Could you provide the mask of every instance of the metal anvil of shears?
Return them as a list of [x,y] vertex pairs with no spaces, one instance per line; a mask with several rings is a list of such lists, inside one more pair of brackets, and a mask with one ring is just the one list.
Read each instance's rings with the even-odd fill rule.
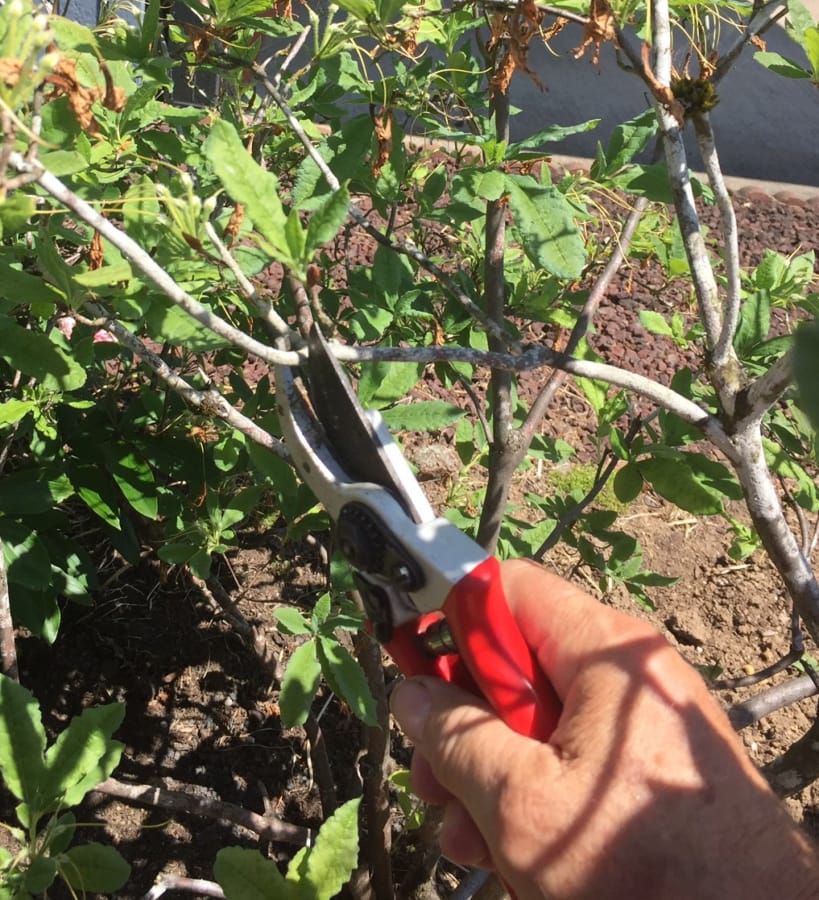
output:
[[436,516],[394,439],[377,411],[363,409],[349,381],[318,328],[313,325],[308,342],[309,360],[298,371],[280,365],[276,370],[278,412],[284,437],[297,470],[336,523],[336,545],[352,568],[373,632],[405,675],[434,675],[485,698],[513,730],[545,741],[554,729],[561,709],[556,694],[540,668],[507,605],[497,561],[446,519]]

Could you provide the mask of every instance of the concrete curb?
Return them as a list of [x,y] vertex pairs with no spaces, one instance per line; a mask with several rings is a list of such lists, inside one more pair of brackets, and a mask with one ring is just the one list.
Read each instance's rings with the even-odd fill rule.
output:
[[[819,186],[794,184],[783,182],[758,180],[729,176],[725,176],[726,185],[731,193],[750,202],[773,201],[819,211]],[[583,171],[588,173],[593,161],[589,158],[559,155],[551,155],[549,166],[569,172]],[[694,173],[699,179],[708,182],[704,173]]]

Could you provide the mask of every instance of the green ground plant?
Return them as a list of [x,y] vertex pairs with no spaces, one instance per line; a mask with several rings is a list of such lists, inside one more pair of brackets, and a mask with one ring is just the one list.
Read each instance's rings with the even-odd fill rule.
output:
[[[332,556],[328,517],[293,471],[280,435],[273,386],[263,366],[300,364],[309,320],[319,321],[354,376],[362,403],[379,409],[395,432],[451,433],[463,471],[484,490],[453,491],[449,517],[497,555],[544,556],[562,540],[606,588],[620,583],[644,606],[669,578],[645,569],[640,544],[617,525],[617,514],[649,489],[694,516],[725,516],[736,532],[732,553],[768,552],[807,632],[819,640],[819,587],[809,560],[816,541],[807,527],[794,534],[782,510],[784,497],[805,517],[819,513],[815,479],[817,401],[816,324],[772,336],[771,310],[779,306],[798,322],[817,313],[815,256],[769,253],[750,271],[739,267],[739,240],[708,116],[733,57],[787,11],[782,4],[709,3],[668,2],[443,4],[440,0],[348,0],[294,10],[265,0],[185,0],[178,16],[157,0],[136,11],[111,5],[96,29],[42,11],[30,0],[10,0],[0,8],[0,556],[0,628],[5,672],[14,675],[14,627],[54,641],[65,603],[94,603],[101,546],[135,567],[144,551],[215,590],[214,563],[252,522],[281,522],[292,540],[317,535]],[[333,896],[361,865],[379,898],[394,897],[389,826],[389,725],[380,655],[344,595],[350,579],[333,561],[331,585],[307,613],[284,605],[277,613],[280,629],[300,643],[280,675],[281,717],[289,725],[303,725],[320,753],[314,699],[321,676],[360,718],[368,766],[362,797],[324,805],[325,823],[312,850],[299,850],[283,874],[271,861],[232,847],[216,858],[216,878],[227,897]],[[92,852],[67,848],[75,826],[67,809],[114,768],[84,763],[103,747],[112,761],[115,713],[87,709],[48,752],[31,696],[7,677],[1,682],[2,777],[22,805],[21,852],[0,858],[10,897],[43,892],[58,874],[79,890],[69,871],[95,868]],[[602,136],[591,171],[554,178],[544,161],[569,134],[596,128],[597,121],[544,126],[523,141],[509,139],[509,79],[531,77],[527,49],[562,28],[577,29],[578,54],[614,41],[651,98],[651,108]],[[605,363],[586,338],[617,269],[628,259],[652,260],[693,299],[668,313],[641,310],[642,327],[675,347],[701,349],[702,369],[680,368],[669,386]],[[509,488],[522,465],[567,462],[576,448],[543,430],[544,419],[565,379],[574,379],[597,423],[585,449],[597,457],[546,496],[528,495],[525,517],[510,503]],[[774,72],[815,78],[815,26],[795,0],[786,20],[813,67],[759,56]],[[405,403],[425,373],[470,401]],[[690,177],[682,136],[689,129],[697,139],[707,183]],[[694,197],[718,206],[721,228],[706,239]],[[430,878],[436,858],[429,837],[413,870],[419,882]],[[516,375],[527,369],[541,374],[534,396],[521,397]],[[16,745],[15,719],[24,723],[38,751],[29,757]],[[367,263],[352,262],[347,247],[366,239],[374,249]],[[721,18],[733,37],[726,50],[716,48],[713,23]],[[751,524],[738,521],[727,501],[745,500]],[[775,689],[764,694],[761,716],[784,702]],[[398,778],[401,802],[416,827],[419,815]],[[117,890],[121,882],[86,881],[87,890]],[[649,416],[633,412],[634,394],[653,405]],[[52,750],[62,759],[59,784],[49,767]],[[785,668],[802,654],[797,632]],[[671,69],[688,57],[697,75]],[[806,764],[800,785],[819,775]]]

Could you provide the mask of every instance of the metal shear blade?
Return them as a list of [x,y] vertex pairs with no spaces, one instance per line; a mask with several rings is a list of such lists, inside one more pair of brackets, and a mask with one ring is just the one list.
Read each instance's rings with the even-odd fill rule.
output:
[[307,386],[309,398],[317,417],[324,429],[329,446],[343,469],[352,480],[377,484],[389,490],[402,505],[411,519],[418,524],[434,519],[434,513],[401,452],[379,414],[373,410],[364,410],[347,377],[318,327],[314,324],[308,340]]

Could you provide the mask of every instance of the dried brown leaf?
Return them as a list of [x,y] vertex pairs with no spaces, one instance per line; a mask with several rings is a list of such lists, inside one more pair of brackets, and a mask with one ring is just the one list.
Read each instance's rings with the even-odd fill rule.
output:
[[12,87],[16,86],[19,80],[22,64],[20,60],[12,58],[0,58],[0,81],[8,87]]
[[584,55],[586,47],[593,43],[594,47],[591,62],[595,65],[599,64],[600,51],[603,43],[614,41],[616,36],[615,25],[615,17],[608,0],[591,0],[588,20],[584,27],[582,43],[573,52],[574,58],[579,59]]
[[392,146],[392,109],[386,106],[379,113],[371,104],[370,109],[370,115],[373,122],[377,146],[376,157],[372,164],[371,169],[373,176],[377,178],[390,157]]
[[89,253],[89,266],[90,270],[96,270],[102,268],[104,260],[104,252],[103,248],[102,237],[99,232],[95,232],[91,242]]

